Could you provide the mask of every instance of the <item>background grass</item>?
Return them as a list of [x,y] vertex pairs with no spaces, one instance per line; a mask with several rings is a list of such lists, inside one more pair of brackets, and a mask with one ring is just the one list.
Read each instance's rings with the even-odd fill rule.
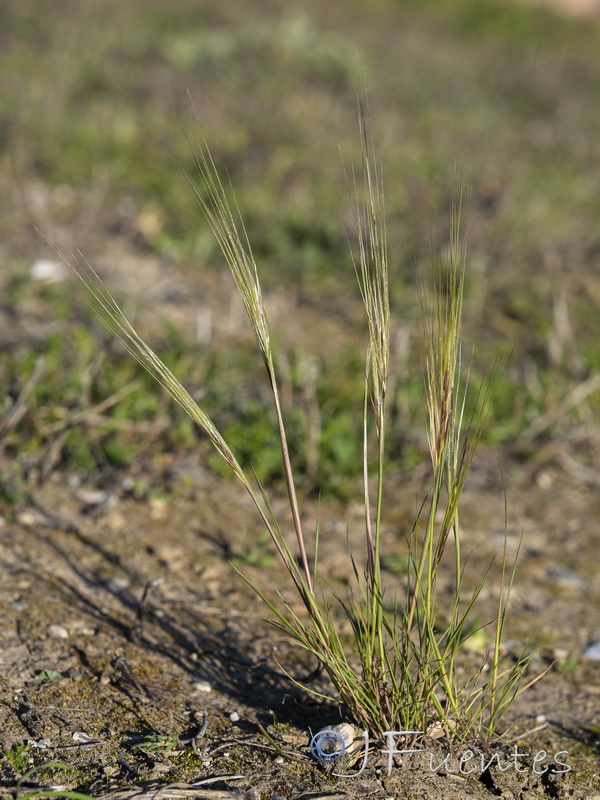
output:
[[[475,342],[471,370],[475,385],[488,365],[514,351],[490,411],[485,441],[510,447],[514,455],[544,462],[555,457],[557,442],[569,452],[561,463],[590,478],[597,466],[600,279],[600,107],[596,100],[600,69],[600,24],[568,20],[524,5],[488,0],[339,0],[289,3],[231,0],[218,6],[204,0],[60,2],[6,0],[0,8],[0,206],[0,334],[0,388],[5,414],[1,502],[6,513],[27,485],[64,466],[96,481],[126,466],[145,487],[167,480],[174,454],[199,451],[196,431],[151,386],[147,377],[122,354],[87,311],[79,289],[63,282],[51,286],[32,280],[30,266],[36,258],[54,256],[32,225],[62,247],[73,240],[100,269],[111,259],[118,276],[119,258],[160,259],[161,279],[175,298],[140,323],[151,344],[202,401],[233,446],[238,445],[263,480],[275,479],[278,446],[265,387],[245,340],[229,350],[218,337],[199,343],[176,315],[178,297],[211,305],[210,287],[221,287],[222,260],[179,168],[194,169],[187,135],[208,137],[215,158],[227,166],[267,290],[282,291],[287,301],[335,323],[342,333],[333,346],[327,335],[309,358],[309,331],[281,338],[279,366],[285,391],[300,409],[290,421],[291,442],[306,488],[345,495],[360,472],[361,328],[355,327],[359,297],[348,255],[344,225],[352,226],[351,207],[340,158],[358,160],[355,94],[364,71],[370,97],[373,134],[385,173],[396,376],[391,394],[390,459],[407,470],[426,458],[420,387],[417,290],[418,267],[446,237],[455,164],[472,193],[469,208],[469,263],[465,302],[465,342]],[[97,408],[126,386],[124,397]],[[316,467],[315,436],[323,457]]]

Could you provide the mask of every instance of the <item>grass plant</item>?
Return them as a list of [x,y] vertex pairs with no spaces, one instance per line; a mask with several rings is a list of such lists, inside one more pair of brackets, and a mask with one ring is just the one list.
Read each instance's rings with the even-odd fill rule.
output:
[[16,800],[34,800],[34,798],[71,798],[71,800],[93,800],[95,799],[86,793],[60,788],[49,788],[45,787],[27,788],[28,783],[33,779],[39,778],[53,772],[60,771],[68,773],[73,770],[67,763],[56,761],[54,762],[47,762],[33,767],[25,772],[16,782]]
[[[269,325],[255,258],[238,208],[221,179],[206,142],[194,145],[195,174],[184,172],[228,264],[248,316],[270,385],[295,542],[293,546],[259,479],[244,468],[216,425],[131,325],[82,254],[75,251],[73,267],[91,291],[100,317],[133,357],[148,370],[201,429],[249,495],[302,604],[302,614],[277,588],[271,596],[245,578],[273,615],[275,625],[318,660],[331,679],[346,713],[360,726],[381,740],[385,731],[415,731],[418,735],[489,743],[497,733],[499,720],[513,701],[530,660],[525,648],[507,668],[501,664],[502,638],[514,572],[503,555],[496,616],[492,619],[489,653],[469,672],[468,639],[481,631],[472,621],[489,569],[469,592],[463,588],[466,565],[461,549],[459,504],[485,418],[486,390],[480,396],[476,412],[466,418],[466,383],[462,381],[461,332],[465,269],[460,196],[455,203],[448,254],[435,263],[431,288],[422,292],[425,341],[425,389],[432,484],[418,511],[409,545],[405,595],[388,605],[382,573],[381,537],[384,499],[386,423],[390,361],[390,303],[383,179],[368,132],[365,113],[361,110],[362,167],[360,180],[352,169],[348,182],[355,201],[357,238],[353,262],[367,317],[368,335],[364,376],[363,445],[365,552],[351,554],[356,583],[346,599],[333,597],[318,569],[319,524],[309,538],[303,525]],[[454,571],[452,600],[445,614],[437,593],[440,570],[448,558]],[[353,633],[349,642],[337,622],[341,611],[348,617]]]

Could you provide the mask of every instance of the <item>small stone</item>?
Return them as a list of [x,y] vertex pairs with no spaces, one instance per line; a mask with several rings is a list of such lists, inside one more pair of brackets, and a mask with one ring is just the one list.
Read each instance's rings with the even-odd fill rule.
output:
[[66,277],[67,273],[67,269],[64,263],[59,261],[45,258],[41,258],[35,260],[31,267],[31,276],[33,280],[40,281],[56,282],[63,281]]
[[350,754],[356,747],[358,739],[357,732],[354,726],[348,723],[342,723],[337,725],[327,726],[319,731],[311,740],[311,750],[314,746],[319,755],[324,756],[326,761],[327,756],[331,756],[343,750],[345,753]]
[[95,741],[93,737],[89,734],[85,732],[79,731],[75,731],[72,735],[72,739],[77,742],[84,743],[89,743]]
[[197,691],[201,692],[208,693],[212,692],[212,687],[209,682],[203,681],[198,681],[193,684],[193,688]]
[[537,484],[541,489],[546,491],[550,489],[554,482],[554,473],[550,470],[540,470],[537,475],[535,479]]
[[538,714],[535,718],[536,725],[537,724],[541,724],[546,723],[547,719],[545,714]]
[[32,746],[39,749],[46,749],[52,747],[52,741],[46,738],[42,738],[44,739],[40,739],[36,742],[32,742]]
[[240,717],[238,713],[234,711],[229,716],[229,717],[232,722],[236,722],[240,720]]
[[283,764],[285,763],[285,759],[281,756],[277,756],[273,761],[273,763],[278,764]]
[[561,663],[565,663],[569,657],[569,651],[564,648],[555,648],[553,651],[553,656],[555,660]]
[[49,527],[51,526],[51,520],[44,514],[35,509],[26,509],[17,514],[17,522],[25,526],[30,526],[37,525]]
[[116,504],[116,499],[115,495],[107,491],[91,489],[82,489],[77,492],[77,499],[89,508],[107,507]]
[[600,661],[600,641],[592,644],[582,653],[582,657],[594,661]]
[[47,632],[50,637],[58,639],[65,639],[69,638],[69,634],[68,630],[64,627],[56,624],[52,624],[47,627]]
[[122,577],[112,577],[106,582],[106,586],[109,591],[116,593],[122,592],[128,588],[131,582],[126,578]]
[[90,637],[97,635],[97,629],[87,626],[77,627],[77,634],[81,636],[85,636]]

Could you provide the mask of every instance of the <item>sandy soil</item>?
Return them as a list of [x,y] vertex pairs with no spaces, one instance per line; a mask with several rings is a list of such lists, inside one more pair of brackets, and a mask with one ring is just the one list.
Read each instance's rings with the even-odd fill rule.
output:
[[[218,478],[195,459],[174,459],[159,488],[139,490],[139,475],[115,474],[88,476],[55,472],[45,483],[32,480],[26,494],[0,526],[0,683],[0,747],[5,753],[25,745],[24,766],[60,759],[76,769],[71,775],[33,775],[35,785],[83,786],[96,797],[323,798],[575,798],[600,798],[600,662],[584,658],[585,649],[600,639],[600,583],[597,579],[600,503],[596,486],[569,473],[577,443],[562,442],[524,464],[509,453],[482,452],[474,465],[462,512],[464,552],[470,552],[468,574],[474,582],[502,552],[504,520],[502,465],[509,506],[508,551],[516,553],[521,532],[525,534],[505,646],[507,660],[515,657],[530,637],[538,652],[527,675],[547,674],[516,701],[507,721],[509,748],[518,748],[521,759],[504,761],[505,771],[493,767],[462,774],[456,749],[448,762],[442,744],[425,754],[395,759],[389,777],[384,754],[373,751],[359,777],[336,778],[322,769],[308,751],[311,734],[342,719],[336,703],[313,698],[285,676],[307,679],[318,666],[264,622],[265,608],[227,562],[233,560],[267,593],[281,580],[275,559],[254,546],[260,525],[235,482]],[[343,591],[351,577],[346,538],[356,553],[363,552],[360,508],[331,500],[322,503],[320,565],[331,591]],[[410,477],[390,476],[383,546],[388,555],[404,550],[417,494],[424,489],[424,471]],[[493,618],[499,576],[494,570],[482,598],[482,615]],[[18,772],[5,759],[0,785],[10,790]],[[334,692],[324,676],[314,675],[311,687],[330,697]],[[317,508],[312,500],[304,507],[308,522],[314,522]],[[391,592],[402,577],[385,574]],[[155,302],[161,302],[159,283],[151,282]],[[189,310],[179,304],[183,327]],[[275,496],[276,507],[284,511],[284,499]],[[215,302],[230,303],[226,290]],[[315,333],[316,318],[306,328]],[[285,317],[285,298],[278,299]],[[360,764],[345,767],[357,773]]]

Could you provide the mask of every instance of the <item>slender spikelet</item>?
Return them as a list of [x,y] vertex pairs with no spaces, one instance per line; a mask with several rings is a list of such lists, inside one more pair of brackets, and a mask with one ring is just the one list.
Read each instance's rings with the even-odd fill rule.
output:
[[184,173],[224,255],[245,308],[267,371],[273,395],[289,502],[305,580],[309,591],[313,590],[312,578],[309,566],[302,523],[298,503],[276,375],[267,316],[263,303],[257,267],[243,222],[235,203],[237,214],[233,213],[219,174],[206,142],[195,146],[191,143],[196,169],[196,176]]
[[[365,405],[363,415],[363,472],[367,553],[367,571],[372,593],[378,591],[377,587],[380,582],[379,551],[379,533],[382,509],[386,403],[389,372],[390,334],[390,315],[387,240],[382,170],[376,161],[373,144],[368,132],[367,117],[368,110],[359,99],[359,119],[362,160],[362,182],[365,198],[361,198],[355,173],[352,169],[352,186],[354,193],[355,222],[358,235],[358,260],[351,254],[354,268],[366,313],[369,336],[365,374]],[[372,515],[370,494],[367,396],[370,400],[375,420],[377,440],[378,466],[375,520]]]
[[226,260],[243,303],[261,353],[267,363],[268,369],[272,370],[272,358],[269,326],[262,298],[262,292],[256,264],[244,225],[239,214],[233,213],[222,182],[207,144],[195,145],[190,141],[197,175],[184,174],[190,185],[198,203],[210,226]]
[[382,170],[376,161],[372,142],[369,138],[365,110],[361,103],[359,114],[363,167],[363,180],[367,201],[363,204],[356,202],[356,215],[359,240],[359,267],[355,269],[366,312],[369,334],[368,367],[371,383],[371,397],[375,412],[375,418],[379,431],[383,432],[389,368],[390,338],[390,316],[387,238]]
[[461,370],[461,334],[465,268],[464,250],[460,239],[461,229],[462,191],[459,190],[458,200],[453,205],[449,253],[446,265],[440,262],[435,279],[438,283],[433,292],[435,307],[434,320],[429,326],[425,315],[426,367],[427,388],[426,393],[429,420],[428,439],[434,475],[438,475],[444,463],[452,473],[456,471],[459,451],[461,428],[463,418],[460,394]]

